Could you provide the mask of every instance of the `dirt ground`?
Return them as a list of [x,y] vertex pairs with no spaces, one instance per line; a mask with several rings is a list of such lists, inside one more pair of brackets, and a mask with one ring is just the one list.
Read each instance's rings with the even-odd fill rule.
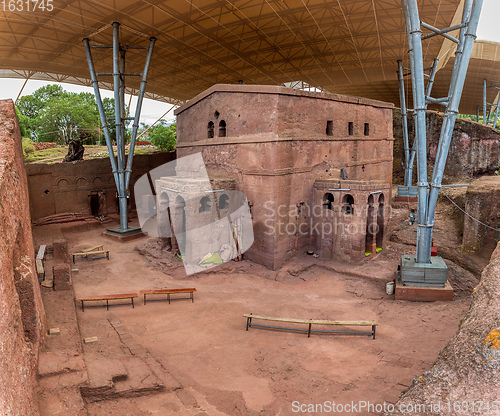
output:
[[[181,263],[169,253],[159,251],[154,240],[147,237],[122,243],[102,235],[104,228],[100,226],[87,229],[61,228],[70,253],[101,243],[110,252],[110,259],[77,260],[72,277],[74,297],[135,292],[145,289],[195,287],[194,303],[187,299],[149,301],[143,306],[142,297],[136,299],[134,309],[128,300],[108,308],[89,304],[83,313],[78,304],[75,315],[72,293],[42,288],[49,328],[61,327],[61,336],[48,337],[47,348],[41,353],[40,402],[42,415],[121,415],[140,416],[176,414],[190,416],[328,414],[300,411],[304,404],[395,403],[403,390],[432,365],[441,349],[456,331],[469,305],[467,292],[450,302],[429,303],[396,301],[384,292],[386,282],[393,279],[401,254],[410,254],[415,249],[400,242],[389,242],[377,258],[357,266],[300,255],[277,273],[248,261],[232,262],[195,276],[185,276]],[[373,320],[378,322],[376,339],[363,335],[307,334],[254,328],[246,331],[244,313],[302,319]],[[36,227],[34,234],[37,243],[48,243],[57,236],[60,225]],[[474,283],[471,273],[453,264],[450,273],[461,273]],[[379,414],[366,409],[356,412],[340,412],[336,414]],[[96,343],[82,344],[82,338],[98,336]],[[163,265],[158,265],[154,255],[164,257]]]

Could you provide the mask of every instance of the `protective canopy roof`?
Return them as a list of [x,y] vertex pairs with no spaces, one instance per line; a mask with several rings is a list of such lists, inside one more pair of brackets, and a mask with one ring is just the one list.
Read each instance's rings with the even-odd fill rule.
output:
[[[217,83],[280,84],[300,81],[329,92],[341,92],[399,103],[396,78],[397,59],[407,60],[407,39],[401,0],[119,0],[87,1],[52,0],[53,11],[46,9],[8,11],[11,3],[17,8],[19,3],[6,0],[6,10],[0,13],[0,76],[39,79],[90,85],[89,72],[82,40],[89,37],[92,45],[112,45],[112,21],[121,22],[121,44],[133,46],[147,46],[150,35],[157,38],[147,88],[147,97],[173,103],[182,103]],[[460,19],[463,0],[420,0],[419,7],[421,20],[441,29]],[[425,42],[425,66],[431,66],[434,57],[448,55],[454,44],[443,42],[443,37],[435,37]],[[97,72],[112,72],[112,58],[110,49],[92,49]],[[129,49],[127,53],[126,72],[142,72],[145,58],[145,50]],[[137,92],[139,79],[130,76],[126,81],[129,93]],[[99,78],[104,88],[111,88],[111,76]]]
[[[482,114],[483,96],[483,83],[485,78],[488,85],[496,85],[500,87],[500,43],[484,41],[476,41],[474,45],[460,105],[460,111],[465,114],[476,114],[477,106],[479,106]],[[369,84],[346,85],[337,87],[335,92],[392,102],[398,107],[400,102],[397,82],[396,65],[393,69],[394,75],[393,79]],[[432,93],[433,98],[442,98],[448,96],[450,80],[455,60],[454,55],[455,47],[440,59],[445,65],[440,68],[436,75]],[[409,108],[413,108],[411,77],[407,76],[405,80],[406,103]],[[489,104],[497,102],[499,89],[488,87],[487,92],[487,100]],[[429,105],[429,109],[443,110],[443,106]],[[409,59],[405,58],[403,64],[407,69],[409,66]]]

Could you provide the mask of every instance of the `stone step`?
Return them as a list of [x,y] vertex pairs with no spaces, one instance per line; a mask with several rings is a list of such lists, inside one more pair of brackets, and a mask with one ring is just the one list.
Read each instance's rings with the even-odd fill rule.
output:
[[104,357],[94,352],[91,356],[86,356],[87,368],[89,379],[88,385],[80,388],[81,395],[86,402],[91,402],[114,399],[124,397],[133,397],[145,395],[165,390],[162,382],[142,358],[126,355],[113,359]]

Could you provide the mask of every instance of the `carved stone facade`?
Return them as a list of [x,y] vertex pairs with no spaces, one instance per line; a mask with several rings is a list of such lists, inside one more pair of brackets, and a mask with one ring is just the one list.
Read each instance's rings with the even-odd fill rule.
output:
[[[237,190],[243,192],[251,203],[255,242],[245,256],[272,269],[280,268],[294,253],[312,248],[323,257],[336,257],[358,260],[365,258],[365,251],[372,252],[383,245],[383,231],[379,233],[375,230],[366,238],[368,223],[378,224],[382,231],[387,221],[386,209],[391,200],[393,134],[392,129],[392,104],[361,98],[296,90],[278,86],[215,85],[176,110],[177,120],[177,146],[178,158],[201,152],[210,178],[227,178],[235,181]],[[344,226],[350,224],[350,231],[332,232],[330,236],[318,234],[318,226],[331,220],[332,231],[336,221]],[[330,192],[334,208],[323,217],[324,196]],[[343,211],[344,207],[354,210],[352,215]],[[350,191],[329,191],[329,189],[350,189]]]

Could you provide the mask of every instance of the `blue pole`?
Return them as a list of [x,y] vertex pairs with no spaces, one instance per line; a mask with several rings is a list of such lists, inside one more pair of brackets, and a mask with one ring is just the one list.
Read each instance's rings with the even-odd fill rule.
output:
[[405,159],[404,167],[405,171],[404,182],[404,186],[411,186],[411,178],[409,170],[410,168],[409,164],[410,158],[410,154],[408,133],[407,110],[406,105],[405,92],[403,70],[402,61],[398,59],[398,75],[399,89],[401,112],[404,147]]
[[[456,77],[453,83],[454,88],[451,92],[450,99],[447,109],[448,118],[447,122],[443,124],[441,136],[431,183],[426,221],[426,226],[428,231],[426,237],[426,243],[429,247],[429,257],[435,213],[435,210],[444,172],[450,144],[457,115],[459,110],[459,106],[474,42],[476,38],[476,33],[483,2],[483,0],[474,0],[470,12],[470,18],[467,28],[462,30],[466,31],[463,37],[464,41],[462,51],[462,56],[456,73]],[[464,11],[464,16],[467,12],[468,11]]]
[[[412,68],[412,77],[414,85],[413,93],[414,105],[416,138],[417,146],[418,197],[417,240],[417,262],[421,262],[428,263],[425,244],[425,219],[427,216],[427,190],[428,186],[427,177],[426,123],[426,114],[425,91],[424,78],[423,55],[421,38],[422,34],[417,4],[417,0],[403,0],[403,5],[407,4],[409,33],[411,40],[413,52],[411,56],[413,63]],[[430,258],[430,248],[428,257]]]
[[92,57],[88,38],[83,39],[86,55],[88,63],[95,96],[103,130],[108,150],[110,156],[110,160],[115,181],[118,190],[119,184],[116,161],[109,132],[109,128],[107,122],[107,118],[103,106],[94,65]]
[[149,69],[156,40],[157,38],[151,37],[145,64],[144,70],[142,74],[142,77],[138,96],[138,100],[135,115],[131,140],[127,162],[126,170],[125,189],[129,189],[130,176],[131,174],[135,145],[139,126],[139,121],[140,117],[147,79]]
[[117,143],[117,154],[118,176],[119,181],[118,192],[120,216],[120,228],[123,232],[128,229],[127,209],[127,199],[125,189],[124,164],[124,145],[121,94],[120,54],[119,33],[119,28],[120,24],[114,21],[113,26],[113,74],[114,88],[115,110],[116,141]]

